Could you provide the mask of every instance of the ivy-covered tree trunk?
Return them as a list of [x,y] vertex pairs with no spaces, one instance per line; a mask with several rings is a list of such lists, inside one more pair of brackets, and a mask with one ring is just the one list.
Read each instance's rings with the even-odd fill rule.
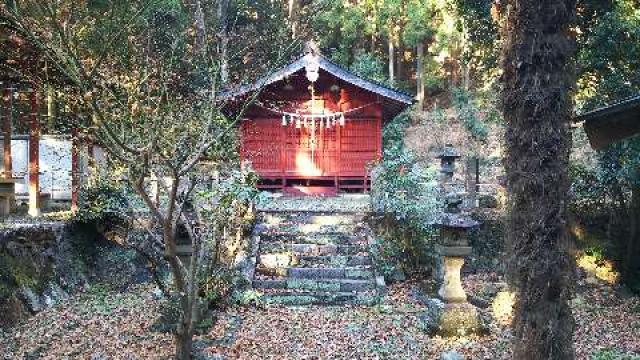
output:
[[637,249],[640,242],[640,184],[634,184],[631,191],[631,199],[629,205],[629,234],[625,249],[625,255],[623,259],[623,279],[628,284],[632,283],[634,275],[639,266],[632,261],[636,258]]
[[566,205],[569,182],[567,171],[571,139],[569,126],[572,108],[571,94],[575,84],[573,60],[575,49],[574,37],[570,29],[575,17],[576,0],[509,0],[505,5],[506,23],[504,27],[503,74],[503,108],[506,125],[506,153],[505,162],[510,211],[507,236],[509,247],[509,279],[518,290],[513,326],[514,336],[513,359],[572,359],[574,355],[572,337],[574,322],[568,302],[572,291],[573,261],[569,253],[569,240],[566,225]]

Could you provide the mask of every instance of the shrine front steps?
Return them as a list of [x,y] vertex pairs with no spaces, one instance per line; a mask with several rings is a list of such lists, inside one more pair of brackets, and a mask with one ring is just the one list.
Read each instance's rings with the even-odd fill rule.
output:
[[384,288],[384,282],[381,277],[376,277],[366,238],[362,233],[362,214],[346,213],[292,212],[260,213],[261,223],[256,226],[256,232],[260,239],[259,251],[253,283],[254,288],[262,294],[261,301],[268,304],[301,305],[341,305],[345,304],[372,305],[378,302]]

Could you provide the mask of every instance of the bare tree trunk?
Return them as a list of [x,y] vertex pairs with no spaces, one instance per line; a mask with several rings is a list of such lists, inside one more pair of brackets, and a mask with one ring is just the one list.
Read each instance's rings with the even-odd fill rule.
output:
[[403,55],[404,51],[403,44],[398,40],[396,43],[396,48],[397,52],[395,56],[396,65],[395,66],[395,78],[396,84],[402,80],[402,79],[406,79],[405,75],[404,74],[404,57]]
[[376,37],[375,32],[372,32],[370,39],[370,52],[371,54],[375,54],[376,52]]
[[569,28],[575,19],[576,0],[509,0],[507,4],[507,21],[504,29],[503,76],[504,87],[503,110],[506,123],[506,152],[505,163],[510,210],[507,235],[509,246],[509,279],[518,290],[513,326],[513,359],[574,359],[574,353],[572,337],[574,322],[568,302],[572,292],[573,261],[569,253],[569,239],[566,224],[567,215],[566,204],[569,182],[567,171],[570,147],[571,90],[576,86],[572,61],[575,51],[574,39]]
[[291,38],[295,40],[297,36],[297,7],[298,5],[296,0],[288,0],[288,18],[290,29],[291,34]]
[[192,338],[193,334],[189,334],[185,332],[181,333],[176,333],[175,338],[175,344],[176,348],[175,353],[175,360],[190,360],[192,357],[192,352],[193,342]]
[[389,35],[388,42],[388,61],[389,83],[392,85],[396,84],[395,83],[395,52],[394,37],[391,35]]
[[416,73],[417,93],[418,107],[421,111],[424,107],[425,92],[424,75],[424,43],[420,41],[417,45],[416,53],[417,53]]
[[202,6],[201,0],[188,1],[187,5],[191,14],[194,26],[195,26],[195,42],[194,46],[196,51],[197,52],[204,55],[206,52],[206,25],[204,12]]
[[220,78],[223,85],[227,83],[229,78],[228,48],[229,37],[228,30],[228,12],[229,0],[218,0],[217,5],[217,13],[218,35],[217,33],[218,41],[218,54],[220,61]]

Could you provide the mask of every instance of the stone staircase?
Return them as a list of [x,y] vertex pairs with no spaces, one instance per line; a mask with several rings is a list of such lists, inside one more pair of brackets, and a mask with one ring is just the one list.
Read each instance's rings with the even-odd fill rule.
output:
[[378,301],[384,288],[384,279],[376,276],[369,252],[369,245],[362,221],[363,213],[291,211],[266,211],[259,214],[259,222],[256,226],[255,233],[259,238],[259,247],[253,283],[254,288],[262,294],[262,301],[269,304],[300,305],[340,305],[344,304],[371,305]]

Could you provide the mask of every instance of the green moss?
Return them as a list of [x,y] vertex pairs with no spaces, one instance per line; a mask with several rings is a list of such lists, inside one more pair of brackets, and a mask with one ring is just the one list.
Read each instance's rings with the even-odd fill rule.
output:
[[38,290],[42,290],[40,288],[44,282],[39,278],[37,269],[32,262],[26,259],[17,259],[4,252],[0,252],[0,296],[7,297],[16,289],[22,286],[24,286]]
[[346,278],[355,279],[366,279],[370,278],[374,276],[373,272],[369,270],[359,269],[346,269],[345,272],[345,276]]
[[293,278],[295,279],[288,279],[287,282],[287,288],[289,289],[310,290],[317,290],[317,286],[318,286],[317,282],[312,280],[306,279],[297,279]]
[[317,285],[317,289],[320,291],[339,291],[340,289],[340,283],[336,282],[318,282]]

